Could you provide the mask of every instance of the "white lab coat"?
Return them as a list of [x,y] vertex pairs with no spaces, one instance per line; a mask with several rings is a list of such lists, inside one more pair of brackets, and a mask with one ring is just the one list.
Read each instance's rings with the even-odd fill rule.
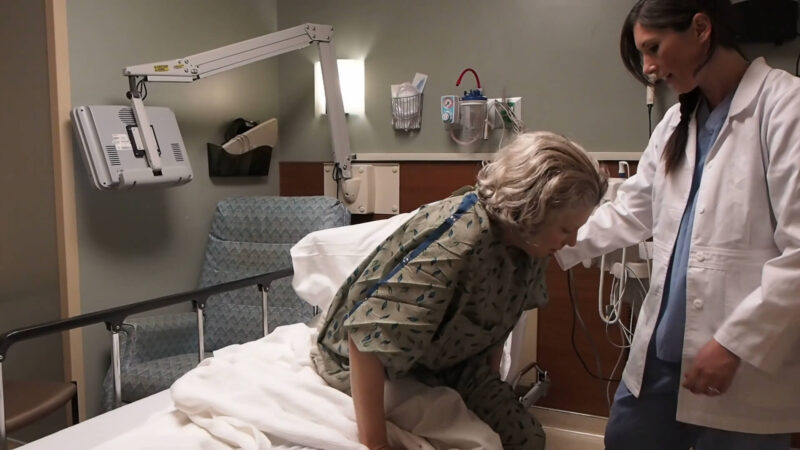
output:
[[[733,97],[728,116],[708,156],[698,194],[689,257],[682,373],[687,372],[696,354],[712,337],[742,359],[729,391],[715,398],[680,389],[677,414],[678,421],[727,430],[754,433],[780,433],[800,431],[800,80],[783,71],[769,68],[761,57],[751,63]],[[563,269],[580,261],[653,237],[654,253],[651,287],[642,306],[623,380],[634,395],[640,394],[647,349],[658,317],[667,268],[688,197],[695,163],[697,121],[691,120],[685,162],[666,178],[661,157],[665,143],[680,119],[679,107],[675,104],[658,125],[640,161],[637,173],[620,186],[616,202],[600,206],[578,233],[577,246],[563,249],[556,256]],[[769,199],[777,224],[773,227]]]

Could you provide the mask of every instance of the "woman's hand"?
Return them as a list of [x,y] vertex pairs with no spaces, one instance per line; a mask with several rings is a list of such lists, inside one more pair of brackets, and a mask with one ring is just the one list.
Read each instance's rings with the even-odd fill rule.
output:
[[740,358],[712,339],[699,351],[690,368],[685,374],[683,386],[696,394],[715,396],[725,393],[728,389],[740,364]]

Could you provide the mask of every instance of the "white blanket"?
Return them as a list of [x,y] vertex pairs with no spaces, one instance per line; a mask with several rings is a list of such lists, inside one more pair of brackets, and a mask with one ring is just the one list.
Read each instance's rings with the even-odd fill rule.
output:
[[[301,323],[278,328],[267,337],[245,344],[225,347],[175,382],[170,391],[177,409],[156,415],[143,425],[103,445],[98,449],[227,449],[231,448],[256,449],[366,449],[358,441],[352,398],[328,386],[313,370],[309,354],[317,331]],[[501,449],[498,436],[466,408],[456,392],[446,388],[431,388],[409,380],[387,383],[386,404],[390,443],[397,448],[432,449]]]

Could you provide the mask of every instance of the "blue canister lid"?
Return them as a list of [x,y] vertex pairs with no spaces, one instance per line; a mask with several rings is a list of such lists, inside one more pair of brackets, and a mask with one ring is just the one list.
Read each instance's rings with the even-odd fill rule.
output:
[[460,99],[463,100],[488,100],[485,96],[484,97],[480,88],[476,89],[472,89],[467,91],[464,91],[464,96]]

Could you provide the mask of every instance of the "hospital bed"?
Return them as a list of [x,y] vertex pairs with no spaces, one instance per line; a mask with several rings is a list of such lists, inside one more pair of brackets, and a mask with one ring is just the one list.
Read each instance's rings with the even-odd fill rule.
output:
[[[260,340],[219,350],[181,378],[169,389],[98,416],[26,445],[25,449],[86,448],[211,448],[348,448],[359,449],[351,398],[326,385],[312,369],[308,353],[316,338],[315,326],[299,323],[278,328]],[[111,335],[113,376],[117,405],[121,396],[118,334],[125,317],[190,301],[200,313],[207,298],[215,294],[248,287],[261,291],[263,320],[266,325],[269,287],[274,281],[295,274],[293,286],[303,298],[324,310],[318,299],[332,298],[332,292],[340,284],[339,276],[317,268],[308,261],[349,272],[350,264],[357,264],[371,244],[363,239],[365,233],[378,240],[405,219],[399,217],[391,220],[315,232],[292,248],[294,269],[286,269],[200,289],[100,311],[41,325],[11,331],[0,336],[0,370],[10,347],[19,341],[104,322]],[[387,384],[387,415],[390,438],[410,448],[498,448],[497,436],[465,408],[454,391],[417,385],[404,381]],[[524,332],[524,317],[506,344],[504,372],[509,380],[518,378],[517,362]],[[540,384],[522,398],[528,406],[536,400],[544,386]],[[198,314],[198,339],[202,342],[202,313]],[[344,240],[344,235],[355,241],[351,243]]]

